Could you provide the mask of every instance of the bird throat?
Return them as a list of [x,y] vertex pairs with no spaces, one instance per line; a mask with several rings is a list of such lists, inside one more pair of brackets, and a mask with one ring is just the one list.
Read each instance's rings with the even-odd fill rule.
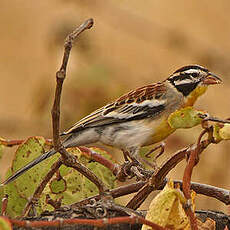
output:
[[198,98],[199,97],[205,93],[207,89],[207,86],[202,85],[204,86],[199,86],[188,95],[185,99],[184,107],[190,106],[194,106],[193,105],[196,101]]

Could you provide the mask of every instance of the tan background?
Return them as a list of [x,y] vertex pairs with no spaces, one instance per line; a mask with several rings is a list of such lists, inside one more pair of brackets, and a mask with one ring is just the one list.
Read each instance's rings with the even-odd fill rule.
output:
[[[55,80],[55,73],[59,66],[62,56],[62,48],[64,37],[76,26],[89,17],[93,17],[95,21],[93,29],[84,33],[72,52],[62,99],[62,130],[66,129],[83,116],[129,90],[142,85],[163,80],[177,68],[187,64],[198,64],[206,66],[212,71],[222,77],[225,84],[210,88],[207,94],[200,99],[195,107],[208,111],[212,114],[224,118],[230,117],[229,109],[230,69],[230,23],[229,18],[230,4],[229,0],[211,1],[207,0],[179,1],[168,0],[162,1],[144,0],[146,1],[84,0],[66,1],[60,0],[40,1],[20,0],[1,0],[0,15],[1,34],[0,39],[0,74],[1,78],[0,89],[0,136],[9,139],[24,139],[30,136],[39,135],[51,138],[51,120],[50,111],[54,94]],[[192,179],[198,182],[206,183],[229,189],[229,167],[230,157],[229,152],[230,142],[211,146],[204,152],[198,165],[195,169]],[[201,129],[197,128],[178,131],[167,140],[166,152],[165,157],[177,149],[195,141]],[[198,208],[217,209],[227,211],[226,206],[217,201],[199,196],[197,202]],[[5,150],[4,160],[1,164],[1,175],[5,173],[15,148]],[[177,179],[182,178],[183,162],[171,172],[170,177]],[[115,154],[121,156],[119,151],[108,149]],[[146,208],[149,202],[145,202],[142,208]]]

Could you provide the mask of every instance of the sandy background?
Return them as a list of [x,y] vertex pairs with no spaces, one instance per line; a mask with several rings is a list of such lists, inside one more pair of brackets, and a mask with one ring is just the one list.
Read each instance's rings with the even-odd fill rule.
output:
[[[199,64],[207,67],[223,79],[224,84],[212,88],[197,102],[196,107],[207,111],[216,116],[223,118],[230,117],[229,107],[230,73],[230,23],[229,18],[230,4],[228,0],[213,1],[203,0],[184,1],[180,0],[176,1],[167,0],[163,1],[140,1],[134,0],[130,1],[100,0],[95,1],[85,0],[66,1],[60,0],[41,1],[19,0],[10,1],[6,0],[1,0],[0,7],[0,23],[1,27],[0,46],[0,75],[1,79],[0,88],[0,136],[9,139],[24,139],[30,136],[39,135],[46,137],[51,137],[51,119],[50,112],[54,93],[55,81],[55,74],[61,62],[63,41],[68,32],[87,18],[92,17],[96,21],[93,29],[84,33],[72,51],[68,73],[64,86],[62,101],[61,124],[62,130],[66,129],[83,116],[133,88],[154,82],[161,81],[178,68],[187,64]],[[210,146],[201,157],[199,164],[194,170],[193,181],[205,183],[230,189],[229,185],[230,141],[216,145]],[[198,127],[188,130],[176,131],[167,141],[166,152],[163,159],[175,150],[195,141],[202,129]],[[198,196],[197,207],[227,211],[227,207],[214,199]],[[5,173],[14,152],[15,148],[8,148],[1,164],[1,176]],[[184,162],[175,168],[170,174],[171,178],[180,179],[184,168]],[[121,157],[120,152],[113,149],[108,150],[115,155]],[[146,201],[142,208],[149,207]]]

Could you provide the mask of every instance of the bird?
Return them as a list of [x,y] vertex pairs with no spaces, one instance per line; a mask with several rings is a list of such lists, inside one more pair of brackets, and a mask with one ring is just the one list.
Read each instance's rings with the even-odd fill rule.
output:
[[[175,71],[164,81],[143,86],[131,91],[108,104],[91,113],[77,122],[68,130],[59,135],[68,137],[61,142],[65,148],[75,147],[100,142],[106,145],[112,146],[122,150],[128,151],[131,156],[137,157],[141,147],[151,145],[162,141],[175,131],[168,123],[168,117],[175,111],[189,106],[193,106],[197,99],[206,92],[209,85],[219,84],[223,81],[217,76],[204,67],[197,65],[188,65],[180,68]],[[5,185],[13,181],[28,170],[56,153],[54,149],[43,154],[17,171],[1,185]]]

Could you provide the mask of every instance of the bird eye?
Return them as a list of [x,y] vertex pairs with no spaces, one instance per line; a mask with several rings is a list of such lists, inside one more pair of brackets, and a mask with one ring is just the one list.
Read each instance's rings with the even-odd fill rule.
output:
[[197,72],[193,72],[192,74],[191,72],[191,76],[195,78],[198,77],[198,73]]

